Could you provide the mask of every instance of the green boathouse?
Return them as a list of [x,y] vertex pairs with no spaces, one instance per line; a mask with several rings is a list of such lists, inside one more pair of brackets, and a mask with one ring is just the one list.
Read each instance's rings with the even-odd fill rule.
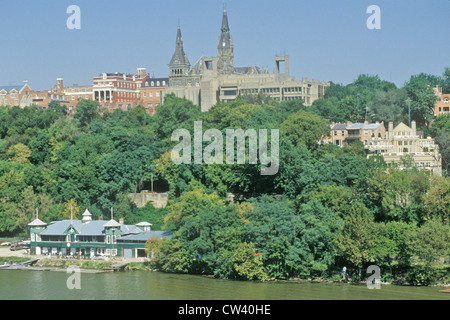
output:
[[31,254],[42,255],[57,255],[86,257],[113,256],[119,256],[131,258],[140,257],[147,257],[145,243],[150,239],[155,239],[170,238],[173,232],[165,231],[152,231],[150,222],[142,222],[135,225],[129,225],[113,220],[92,220],[92,214],[86,209],[82,216],[82,220],[65,220],[52,222],[48,225],[44,222],[37,218],[29,224],[30,230],[30,246]]

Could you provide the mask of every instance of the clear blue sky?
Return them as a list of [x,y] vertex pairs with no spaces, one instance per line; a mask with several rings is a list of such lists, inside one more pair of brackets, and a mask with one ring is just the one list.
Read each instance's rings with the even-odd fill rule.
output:
[[[417,1],[395,0],[270,0],[25,0],[2,0],[0,8],[0,85],[17,85],[28,79],[31,87],[37,90],[48,90],[61,76],[66,84],[92,84],[92,78],[103,72],[123,72],[135,74],[138,67],[145,67],[154,77],[167,77],[169,72],[168,64],[174,51],[177,25],[181,25],[185,51],[192,65],[203,55],[216,56],[223,7],[226,3],[234,46],[235,66],[247,66],[256,65],[273,71],[275,54],[288,54],[290,58],[290,74],[297,79],[308,78],[345,84],[352,82],[359,74],[377,75],[400,86],[412,75],[423,72],[438,75],[442,74],[446,66],[450,66],[450,0],[423,0]],[[65,24],[70,15],[66,13],[68,5],[78,5],[81,10],[81,30],[69,30]],[[365,9],[374,4],[381,8],[381,30],[370,30],[365,26],[369,15]]]

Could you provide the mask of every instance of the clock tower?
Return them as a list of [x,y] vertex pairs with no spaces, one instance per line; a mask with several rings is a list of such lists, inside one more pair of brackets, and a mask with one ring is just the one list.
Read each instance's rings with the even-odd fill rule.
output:
[[220,73],[229,74],[234,73],[233,61],[234,57],[233,48],[233,43],[231,38],[226,9],[224,7],[223,16],[221,29],[221,33],[218,45],[218,54],[217,69]]

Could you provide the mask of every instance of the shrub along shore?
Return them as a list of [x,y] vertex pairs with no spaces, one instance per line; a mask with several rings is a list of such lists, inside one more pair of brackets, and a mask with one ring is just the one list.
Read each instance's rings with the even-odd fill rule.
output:
[[[36,270],[38,268],[44,271],[65,271],[70,267],[76,267],[80,268],[82,272],[93,273],[98,273],[110,271],[113,266],[124,261],[115,260],[103,261],[97,261],[81,259],[66,259],[44,258],[39,260],[30,270]],[[331,278],[298,278],[276,279],[265,279],[271,281],[284,281],[307,282],[349,282],[357,284],[365,284],[366,280],[355,276],[351,276],[344,280],[341,273],[336,273]],[[450,272],[450,264],[437,263],[432,267],[432,275],[440,280],[428,285],[441,286],[450,286],[449,276]],[[150,260],[141,262],[131,262],[122,270],[129,271],[141,271],[164,272],[157,268],[155,261]],[[30,260],[30,257],[14,257],[0,257],[0,265],[6,263],[13,263],[18,265]],[[382,281],[381,285],[414,285],[406,277],[392,281]],[[422,263],[415,266],[417,272],[423,269],[426,265]],[[217,278],[216,276],[204,274],[203,276],[211,278]],[[427,270],[429,276],[431,277],[430,270]],[[27,270],[26,266],[21,270]]]

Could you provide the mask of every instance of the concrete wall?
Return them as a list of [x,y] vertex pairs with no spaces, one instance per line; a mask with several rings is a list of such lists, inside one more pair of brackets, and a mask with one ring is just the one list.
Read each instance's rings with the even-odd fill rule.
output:
[[140,208],[145,207],[146,204],[150,201],[152,202],[154,207],[157,208],[164,208],[167,204],[168,198],[168,194],[166,193],[133,193],[129,194],[129,196],[139,209]]

